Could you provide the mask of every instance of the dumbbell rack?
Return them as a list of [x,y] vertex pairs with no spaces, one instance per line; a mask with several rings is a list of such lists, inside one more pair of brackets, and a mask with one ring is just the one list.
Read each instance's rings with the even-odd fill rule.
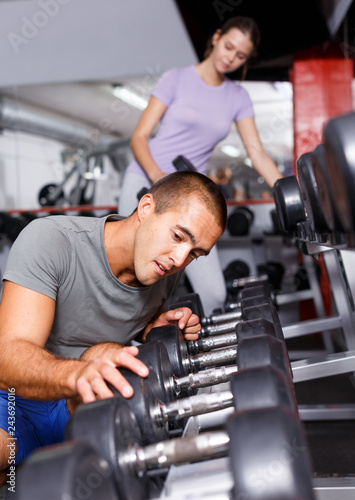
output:
[[[312,295],[318,315],[317,319],[304,321],[284,326],[283,331],[285,339],[322,332],[327,354],[292,362],[293,379],[294,383],[347,373],[355,372],[355,316],[353,299],[342,257],[342,252],[349,248],[347,244],[331,241],[318,241],[311,238],[306,223],[300,223],[296,234],[292,236],[294,242],[304,254],[306,262],[321,253],[327,270],[330,285],[333,295],[333,315],[326,318],[320,295]],[[199,499],[230,500],[230,490],[233,484],[233,479],[229,470],[227,458],[219,458],[206,462],[171,467],[162,492],[159,498],[182,500],[190,498]],[[317,500],[349,500],[355,498],[355,478],[351,477],[341,478],[317,478],[313,480],[314,490]],[[309,406],[298,406],[301,420],[355,420],[355,404],[330,406],[325,405]],[[203,421],[203,427],[217,425],[225,419],[231,409],[224,409],[217,415],[206,415],[190,418],[185,429],[184,435],[197,434]],[[334,353],[331,334],[333,330],[342,331],[343,351]],[[316,278],[309,272],[311,291],[318,293],[320,288],[313,282]],[[287,304],[287,296],[281,296],[283,301]],[[307,298],[303,294],[300,300]],[[210,423],[205,423],[211,418]]]
[[294,237],[301,250],[309,255],[318,255],[322,253],[327,272],[332,295],[333,305],[336,313],[331,316],[302,322],[292,325],[284,326],[283,331],[286,339],[301,335],[340,329],[343,333],[344,351],[320,357],[314,360],[304,360],[293,362],[294,382],[298,382],[351,372],[355,371],[355,318],[353,298],[345,269],[343,264],[342,253],[347,247],[343,245],[334,246],[329,241],[320,245],[318,241],[313,241],[304,238],[305,234],[304,223],[299,223],[298,234]]
[[[347,271],[343,261],[344,253],[352,252],[355,248],[351,237],[346,239],[341,234],[319,235],[310,229],[309,221],[297,223],[297,229],[294,234],[290,236],[305,256],[318,257],[321,253],[327,271],[329,283],[332,293],[333,315],[282,327],[286,339],[301,335],[335,330],[342,332],[341,343],[341,349],[337,352],[293,362],[292,369],[295,383],[348,373],[354,376],[355,372],[355,314],[353,297]],[[319,499],[331,500],[336,497],[342,500],[347,500],[355,497],[355,477],[350,477],[315,479],[314,485]],[[342,405],[333,405],[299,406],[300,415],[303,420],[355,420],[355,404],[344,404]]]
[[[321,323],[321,318],[326,318],[326,314],[323,300],[318,279],[314,265],[313,258],[309,255],[303,255],[303,261],[309,284],[309,288],[303,290],[278,293],[275,297],[275,302],[279,308],[291,303],[300,302],[308,300],[312,300],[318,320],[317,322],[312,322],[302,323],[302,326],[298,323],[291,324],[282,322],[284,337],[289,339],[302,336],[306,333],[311,333],[315,330],[317,333],[320,323],[321,325],[321,333],[323,344],[323,349],[319,353],[330,353],[334,352],[334,347],[331,336],[331,332],[327,330],[327,323],[324,327]],[[291,360],[307,358],[315,354],[314,349],[308,353],[303,348],[302,351],[290,350],[289,355]]]

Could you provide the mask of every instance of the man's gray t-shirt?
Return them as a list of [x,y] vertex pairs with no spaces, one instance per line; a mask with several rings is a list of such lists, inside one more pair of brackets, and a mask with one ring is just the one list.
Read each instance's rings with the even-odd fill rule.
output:
[[111,216],[99,218],[76,216],[50,216],[31,222],[20,234],[11,249],[3,278],[57,300],[54,321],[51,332],[45,347],[54,354],[65,357],[78,358],[85,349],[100,342],[110,341],[127,344],[142,331],[160,307],[174,291],[181,277],[181,272],[161,279],[154,284],[146,287],[131,287],[119,281],[113,274],[109,266],[104,244],[104,227],[107,220],[121,220],[120,216]]

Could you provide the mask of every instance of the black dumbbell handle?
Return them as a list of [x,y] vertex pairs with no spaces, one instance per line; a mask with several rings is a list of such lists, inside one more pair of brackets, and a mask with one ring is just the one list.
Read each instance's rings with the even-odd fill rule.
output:
[[194,166],[187,158],[182,155],[178,155],[172,162],[177,171],[195,171],[196,173],[196,169]]

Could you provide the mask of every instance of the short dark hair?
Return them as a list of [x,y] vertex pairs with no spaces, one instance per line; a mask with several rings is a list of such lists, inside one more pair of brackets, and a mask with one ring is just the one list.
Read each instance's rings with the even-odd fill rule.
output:
[[179,171],[168,175],[153,184],[149,191],[153,195],[155,202],[155,212],[159,214],[163,213],[179,205],[182,199],[193,198],[202,202],[211,213],[215,216],[217,222],[224,232],[227,221],[227,210],[225,198],[222,193],[217,184],[211,180],[208,176],[192,171]]

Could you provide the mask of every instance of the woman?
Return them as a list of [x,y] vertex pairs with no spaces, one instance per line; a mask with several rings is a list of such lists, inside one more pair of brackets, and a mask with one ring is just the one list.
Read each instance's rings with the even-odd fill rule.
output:
[[[215,145],[227,136],[234,121],[254,167],[270,187],[282,176],[278,170],[276,165],[263,149],[255,124],[252,104],[246,90],[225,76],[243,66],[243,72],[245,77],[247,63],[250,58],[255,55],[260,39],[259,29],[252,19],[244,17],[236,17],[230,19],[219,29],[213,35],[203,61],[196,65],[167,71],[158,82],[132,136],[130,144],[136,160],[128,166],[123,183],[119,203],[119,214],[128,216],[137,205],[137,193],[144,187],[148,188],[159,179],[176,170],[172,162],[179,155],[185,156],[199,172],[206,174],[208,161]],[[194,291],[200,294],[206,316],[215,308],[224,306],[226,295],[226,289],[223,275],[220,268],[217,251],[215,249],[208,257],[192,264],[186,273]],[[158,131],[153,140],[149,138],[159,123]]]

